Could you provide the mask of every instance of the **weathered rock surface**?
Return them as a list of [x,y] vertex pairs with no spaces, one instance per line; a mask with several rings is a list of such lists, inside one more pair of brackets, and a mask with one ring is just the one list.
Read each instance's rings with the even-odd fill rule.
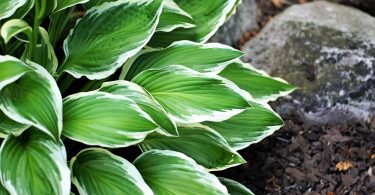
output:
[[216,34],[208,42],[218,42],[229,45],[233,46],[237,45],[239,40],[243,37],[244,33],[251,31],[257,30],[259,28],[257,22],[257,5],[255,0],[242,0],[241,5],[237,8],[236,12],[224,25],[220,27]]
[[300,88],[292,94],[289,100],[285,99],[278,103],[276,110],[283,115],[296,114],[316,122],[327,123],[338,123],[350,120],[359,121],[367,121],[375,118],[375,18],[356,9],[322,1],[299,5],[294,5],[272,20],[257,37],[256,37],[244,45],[245,61],[250,61],[253,65],[266,71],[272,75],[281,77]]

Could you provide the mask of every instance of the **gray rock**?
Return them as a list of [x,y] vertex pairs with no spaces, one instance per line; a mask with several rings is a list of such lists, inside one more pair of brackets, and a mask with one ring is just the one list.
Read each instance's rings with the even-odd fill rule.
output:
[[296,114],[309,120],[322,123],[338,123],[350,121],[364,121],[375,120],[375,18],[353,8],[321,1],[299,5],[294,5],[272,20],[262,31],[259,35],[244,45],[245,61],[250,61],[255,66],[264,70],[272,75],[281,77],[300,88],[292,94],[289,100],[285,99],[279,102],[276,110],[283,115]]
[[242,2],[237,8],[236,12],[224,25],[220,27],[216,34],[208,42],[218,42],[233,46],[237,46],[238,42],[243,36],[246,32],[253,31],[257,30],[259,28],[257,22],[257,5],[255,0],[242,0]]

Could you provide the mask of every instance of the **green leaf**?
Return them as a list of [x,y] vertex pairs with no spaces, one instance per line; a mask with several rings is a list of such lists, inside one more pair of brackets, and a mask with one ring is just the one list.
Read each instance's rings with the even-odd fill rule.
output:
[[18,59],[11,56],[0,56],[0,91],[6,86],[14,82],[31,70],[25,63],[23,63],[19,60]]
[[73,29],[76,24],[77,20],[81,17],[79,13],[84,13],[82,12],[75,12],[73,7],[70,9],[66,9],[56,12],[53,13],[49,15],[49,19],[50,21],[48,31],[49,36],[51,45],[55,48],[56,47],[60,47],[56,45],[68,36],[70,31]]
[[128,98],[132,100],[144,111],[162,128],[156,131],[160,133],[166,135],[178,135],[178,134],[175,122],[171,120],[167,113],[162,106],[158,103],[141,87],[134,83],[126,81],[115,81],[109,82],[103,84],[99,91],[107,92],[116,95],[121,95]]
[[155,149],[170,150],[177,151],[185,154],[195,160],[199,164],[211,170],[222,170],[231,167],[236,166],[245,162],[244,160],[236,151],[232,150],[228,144],[222,136],[213,130],[207,127],[199,125],[190,125],[188,126],[183,126],[178,128],[179,137],[167,137],[160,135],[156,134],[152,134],[145,139],[140,145],[141,149],[144,151]]
[[225,120],[239,113],[245,108],[249,107],[249,105],[245,99],[240,95],[240,89],[230,82],[223,80],[217,76],[200,73],[182,66],[169,66],[171,67],[160,69],[152,69],[142,72],[133,79],[134,82],[143,87],[172,115],[172,119],[181,123],[195,123],[205,121],[220,121]]
[[62,142],[57,142],[51,139],[45,134],[33,129],[29,129],[20,136],[16,137],[12,135],[8,136],[2,144],[0,151],[0,168],[1,180],[5,187],[11,194],[34,195],[34,194],[43,195],[55,194],[58,195],[68,195],[70,191],[70,171],[66,163],[66,153],[65,148]]
[[150,133],[154,131],[157,127],[149,116],[139,108],[137,104],[128,98],[120,95],[114,95],[103,92],[84,92],[82,93],[74,94],[64,99],[64,116],[63,135],[69,138],[89,145],[96,145],[113,148],[118,147],[125,147],[139,143]]
[[58,61],[55,53],[50,41],[48,33],[44,28],[40,27],[39,26],[39,31],[40,39],[41,43],[40,44],[36,46],[34,53],[33,51],[32,61],[42,65],[42,66],[46,68],[49,73],[54,74],[56,70],[58,65]]
[[103,194],[103,195],[110,194],[130,194],[134,195],[153,194],[151,190],[147,185],[138,171],[130,162],[103,149],[97,148],[90,148],[82,151],[75,157],[71,161],[70,165],[73,177],[72,181],[76,186],[80,195]]
[[[27,65],[15,58],[7,62],[17,63],[20,66],[29,66],[32,71],[28,72],[18,79],[17,82],[14,82],[4,87],[0,93],[0,108],[8,117],[17,122],[34,126],[51,136],[57,140],[59,139],[62,129],[62,98],[58,87],[54,79],[44,68],[37,64],[31,62]],[[10,57],[2,56],[1,59],[7,59]]]
[[32,29],[25,21],[18,19],[14,19],[6,21],[1,28],[1,35],[5,42],[6,43],[8,43],[10,39],[21,33],[25,33],[29,39],[30,41],[32,34]]
[[180,41],[174,43],[170,46],[164,49],[152,50],[148,52],[147,51],[139,56],[135,60],[131,65],[130,69],[127,73],[126,78],[130,79],[138,74],[143,71],[152,68],[163,68],[172,65],[182,65],[197,71],[200,72],[218,72],[222,70],[231,61],[241,57],[243,53],[228,46],[216,43],[201,44],[188,41]]
[[12,134],[12,133],[17,135],[20,134],[29,127],[29,125],[21,124],[14,121],[8,117],[2,112],[0,110],[0,137],[4,138],[10,134]]
[[75,5],[85,3],[89,1],[90,0],[58,0],[57,2],[57,6],[54,12],[60,11],[67,8],[71,7]]
[[26,3],[28,1],[26,0],[3,0],[1,1],[0,2],[0,20],[7,18],[14,14],[16,10]]
[[85,9],[88,10],[92,8],[93,7],[98,6],[106,2],[113,2],[117,0],[90,0],[84,4]]
[[39,1],[39,7],[37,18],[38,16],[39,21],[41,21],[46,17],[50,15],[56,8],[57,6],[57,2],[62,0],[37,0],[35,1]]
[[163,10],[160,17],[160,21],[159,22],[156,30],[159,31],[169,32],[177,28],[190,28],[195,27],[194,21],[190,15],[179,7],[173,0],[164,0],[164,5]]
[[4,186],[0,184],[0,195],[9,195],[9,193],[5,188]]
[[202,123],[202,124],[212,128],[221,134],[227,141],[232,147],[238,150],[248,147],[250,145],[258,142],[270,135],[280,128],[283,124],[282,119],[275,113],[267,109],[256,106],[247,109],[240,114],[236,115],[229,119],[222,122],[206,122]]
[[228,14],[232,11],[236,4],[236,0],[217,0],[213,1],[191,0],[174,0],[175,3],[182,9],[191,15],[194,21],[196,27],[192,28],[178,28],[170,32],[157,32],[153,37],[149,45],[153,47],[164,47],[169,45],[175,41],[184,40],[188,40],[198,42],[206,42],[217,30],[225,21]]
[[240,4],[241,6],[242,0],[236,0],[236,2],[234,6],[233,6],[231,11],[227,14],[226,18],[226,22],[229,18],[230,20],[230,17],[236,13],[237,9],[237,8]]
[[35,2],[35,0],[26,0],[27,2],[22,6],[16,10],[16,12],[9,18],[20,19],[21,19],[25,17],[30,11],[33,7]]
[[252,192],[247,188],[241,184],[233,180],[225,178],[219,177],[220,182],[227,187],[229,194],[234,195],[256,195]]
[[112,74],[129,58],[142,49],[151,37],[156,27],[162,8],[162,0],[138,0],[136,1],[119,1],[104,3],[87,11],[86,15],[79,21],[74,29],[64,43],[64,50],[66,55],[66,59],[59,72],[65,71],[78,78],[84,76],[92,80],[96,80],[105,78]]
[[295,88],[287,83],[287,82],[279,78],[273,78],[268,75],[263,71],[257,70],[250,65],[238,62],[236,62],[227,66],[219,75],[232,81],[242,89],[250,93],[255,100],[264,102],[273,101],[279,97],[284,96],[292,92]]
[[201,166],[197,164],[194,160],[181,153],[167,150],[152,150],[142,154],[133,163],[141,174],[146,182],[151,188],[155,195],[166,195],[175,194],[194,195],[198,194],[211,195],[228,194],[226,189],[215,176],[211,174]]

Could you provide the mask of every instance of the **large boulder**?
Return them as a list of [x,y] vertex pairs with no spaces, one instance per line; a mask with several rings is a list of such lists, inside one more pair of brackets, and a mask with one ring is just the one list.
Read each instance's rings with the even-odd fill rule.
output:
[[237,46],[239,41],[244,35],[246,32],[253,31],[257,30],[259,28],[257,22],[257,5],[255,0],[242,0],[242,3],[238,6],[235,14],[219,28],[217,32],[209,41],[212,42],[218,42],[233,46]]
[[311,3],[292,6],[276,17],[264,28],[260,34],[244,45],[245,61],[249,61],[255,66],[266,71],[272,75],[281,77],[300,88],[300,89],[291,94],[291,98],[280,101],[277,105],[276,110],[283,115],[296,114],[309,120],[322,123],[338,123],[352,121],[369,121],[375,117],[375,18],[356,9],[328,2],[318,1]]

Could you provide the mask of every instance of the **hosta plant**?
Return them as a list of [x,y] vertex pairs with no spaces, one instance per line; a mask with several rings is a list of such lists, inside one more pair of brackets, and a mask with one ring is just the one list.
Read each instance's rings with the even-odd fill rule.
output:
[[242,55],[240,51],[218,43],[205,43],[234,12],[240,2],[236,0],[16,0],[0,0],[1,41],[0,46],[0,131],[2,139],[0,154],[0,166],[1,194],[40,195],[65,195],[70,193],[89,194],[252,194],[244,186],[230,179],[216,177],[214,172],[246,163],[237,151],[259,141],[281,127],[283,123],[279,116],[266,103],[288,93],[295,89],[282,80],[271,77],[239,59]]

